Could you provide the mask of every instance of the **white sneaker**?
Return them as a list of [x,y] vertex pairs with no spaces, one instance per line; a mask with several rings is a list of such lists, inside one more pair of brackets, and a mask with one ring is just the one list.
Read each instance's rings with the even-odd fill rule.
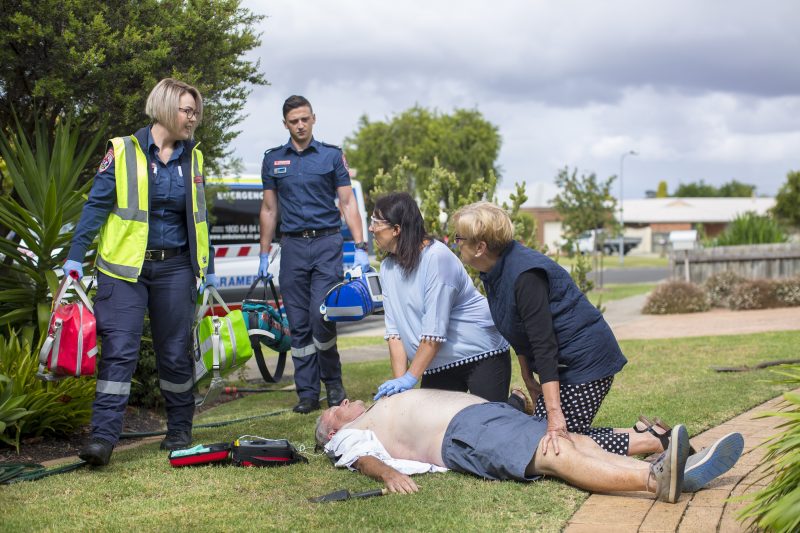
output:
[[744,443],[743,436],[739,433],[731,433],[722,437],[710,446],[691,456],[687,460],[684,473],[683,492],[695,492],[732,468],[742,454]]

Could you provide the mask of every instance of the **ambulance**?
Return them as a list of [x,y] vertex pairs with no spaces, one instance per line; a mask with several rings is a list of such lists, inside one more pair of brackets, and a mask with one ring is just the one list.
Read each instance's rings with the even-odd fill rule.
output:
[[[259,214],[263,196],[263,189],[260,175],[243,175],[234,177],[207,177],[206,182],[208,205],[210,213],[210,241],[215,249],[215,272],[219,278],[218,292],[231,308],[238,308],[257,275],[260,249]],[[354,242],[348,227],[342,218],[341,225],[343,237],[344,269],[352,267],[354,252]],[[274,276],[274,284],[278,286],[280,259],[280,233],[276,231],[271,250],[269,272]],[[357,203],[365,238],[367,238],[367,217],[361,183],[353,178],[351,182]]]

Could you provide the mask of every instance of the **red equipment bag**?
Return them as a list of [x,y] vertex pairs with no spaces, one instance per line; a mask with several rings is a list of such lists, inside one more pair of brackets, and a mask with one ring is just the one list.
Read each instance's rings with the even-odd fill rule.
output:
[[[53,301],[53,307],[49,327],[49,333],[40,351],[37,377],[46,381],[53,381],[73,376],[93,375],[95,371],[97,350],[95,319],[92,306],[77,276],[65,276]],[[70,287],[74,288],[75,293],[78,297],[77,301],[69,303],[64,300]]]
[[171,451],[168,457],[170,464],[174,467],[194,466],[208,464],[229,462],[230,457],[231,443],[215,443],[207,445],[200,444],[192,448]]

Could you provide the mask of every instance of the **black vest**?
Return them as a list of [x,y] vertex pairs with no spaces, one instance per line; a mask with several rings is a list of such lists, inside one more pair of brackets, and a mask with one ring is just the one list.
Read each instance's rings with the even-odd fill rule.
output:
[[569,384],[584,383],[611,376],[619,372],[627,362],[610,328],[597,308],[591,304],[578,288],[565,269],[544,255],[513,241],[506,248],[491,271],[480,276],[484,284],[492,317],[499,331],[511,344],[517,354],[527,356],[530,369],[535,372],[531,347],[517,309],[514,291],[516,281],[520,274],[532,269],[540,269],[546,273],[549,286],[549,305],[559,352],[558,356],[559,378],[562,383]]

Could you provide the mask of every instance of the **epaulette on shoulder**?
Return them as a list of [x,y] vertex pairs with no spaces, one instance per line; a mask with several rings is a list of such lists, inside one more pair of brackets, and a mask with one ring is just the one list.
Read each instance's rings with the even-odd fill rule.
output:
[[319,141],[321,145],[325,146],[326,147],[333,148],[337,150],[342,151],[341,147],[333,144],[328,143],[321,141]]
[[265,156],[271,152],[278,149],[283,147],[283,145],[281,145],[267,149],[264,153]]

